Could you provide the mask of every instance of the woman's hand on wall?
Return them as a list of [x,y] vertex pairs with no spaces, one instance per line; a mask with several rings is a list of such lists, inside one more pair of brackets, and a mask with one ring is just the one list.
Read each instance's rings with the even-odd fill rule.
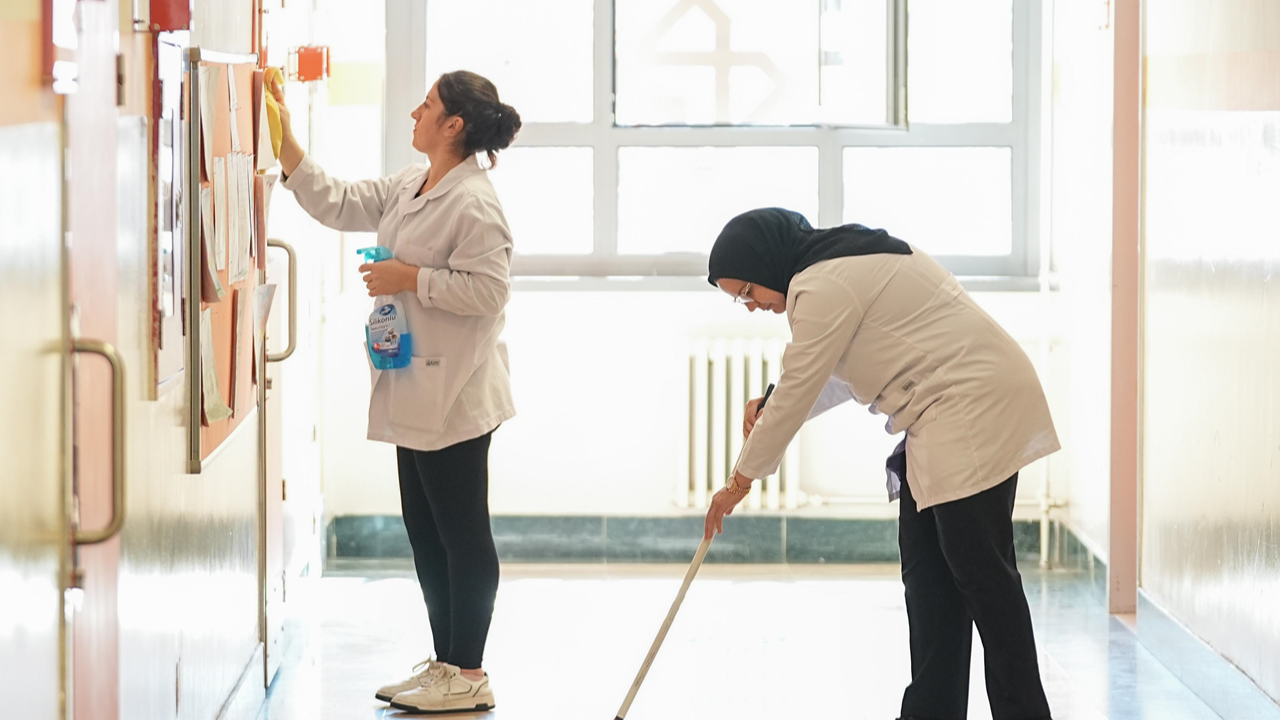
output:
[[373,263],[362,264],[358,269],[363,275],[363,279],[369,291],[369,296],[395,295],[401,292],[410,292],[417,293],[419,268],[394,259]]
[[292,174],[302,160],[305,154],[301,146],[294,136],[291,126],[291,114],[285,103],[285,96],[282,81],[278,80],[271,85],[271,92],[277,104],[280,118],[282,138],[279,161],[286,176]]

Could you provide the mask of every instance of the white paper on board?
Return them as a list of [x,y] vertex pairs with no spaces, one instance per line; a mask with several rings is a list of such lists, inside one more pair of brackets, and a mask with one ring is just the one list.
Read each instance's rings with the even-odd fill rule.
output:
[[237,112],[239,108],[237,95],[236,82],[236,78],[233,66],[227,65],[228,78],[231,149],[234,152],[241,152],[241,147],[238,128],[237,116]]
[[240,191],[241,211],[240,219],[241,225],[241,253],[240,257],[242,274],[247,277],[249,263],[252,219],[251,200],[247,180],[251,165],[251,159],[249,155],[242,154],[239,159],[238,178]]
[[202,144],[205,173],[211,175],[213,158],[213,137],[215,102],[214,89],[220,78],[220,66],[200,66],[199,71],[199,100]]
[[[214,229],[212,199],[212,191],[208,188],[202,188],[200,196],[201,208],[202,241],[201,245],[204,251],[201,286],[202,299],[206,302],[218,302],[225,296],[225,291],[220,282],[216,269],[216,260],[214,256]],[[212,291],[213,297],[206,292],[206,282],[208,290]]]
[[226,156],[226,163],[227,223],[227,257],[226,261],[229,285],[234,283],[237,270],[237,263],[236,256],[238,241],[238,227],[237,214],[238,192],[235,179],[236,175],[236,158],[235,153],[231,153]]
[[236,174],[238,201],[238,224],[239,244],[237,248],[237,282],[241,281],[248,277],[250,268],[250,256],[249,249],[252,238],[252,209],[251,194],[248,184],[249,174],[252,170],[251,156],[244,154],[237,154]]
[[262,284],[255,289],[254,298],[255,305],[254,310],[255,334],[261,334],[266,332],[266,327],[273,301],[276,288],[276,284]]
[[255,363],[260,351],[259,343],[265,339],[266,327],[272,304],[276,287],[276,284],[264,284],[256,287],[254,293],[254,336],[255,342],[254,349]]
[[204,415],[209,424],[224,420],[231,416],[231,410],[223,400],[218,386],[216,361],[213,347],[212,310],[207,308],[201,312],[200,322],[201,344],[202,395]]
[[226,181],[226,171],[225,158],[215,157],[213,161],[213,176],[212,180],[214,197],[215,215],[215,255],[217,263],[216,269],[220,271],[227,269],[228,221],[229,202]]
[[256,228],[254,205],[254,177],[256,173],[253,155],[245,154],[242,158],[242,176],[244,199],[244,226],[246,275],[254,264],[250,261],[254,254],[255,226]]
[[214,216],[213,193],[211,188],[201,188],[200,196],[201,219],[204,236],[212,251],[216,247],[215,240],[215,227]]
[[264,211],[270,208],[273,189],[279,176],[276,174],[267,174],[263,176],[264,178],[264,188],[263,199]]
[[241,257],[243,240],[241,236],[241,224],[240,217],[243,211],[239,177],[240,173],[239,164],[239,156],[236,152],[228,155],[228,189],[230,214],[229,221],[229,257],[228,262],[229,282],[233,284],[241,281]]

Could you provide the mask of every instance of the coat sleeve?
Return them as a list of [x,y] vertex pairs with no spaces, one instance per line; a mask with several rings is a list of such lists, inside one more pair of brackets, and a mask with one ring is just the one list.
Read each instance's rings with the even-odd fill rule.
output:
[[283,186],[293,192],[299,204],[309,215],[322,224],[335,230],[353,232],[376,232],[396,180],[392,177],[354,182],[343,181],[329,177],[308,153],[289,177],[284,179]]
[[495,316],[502,312],[509,298],[511,288],[510,273],[513,241],[500,210],[495,204],[473,194],[457,219],[455,227],[460,239],[447,259],[446,268],[423,267],[419,271],[417,296],[424,307],[434,307],[460,315]]
[[781,375],[774,393],[746,443],[736,471],[747,477],[758,480],[776,472],[788,446],[806,420],[810,417],[840,358],[846,351],[863,317],[864,310],[851,291],[832,278],[819,276],[792,284],[791,290],[795,295],[791,319],[792,339],[784,351]]

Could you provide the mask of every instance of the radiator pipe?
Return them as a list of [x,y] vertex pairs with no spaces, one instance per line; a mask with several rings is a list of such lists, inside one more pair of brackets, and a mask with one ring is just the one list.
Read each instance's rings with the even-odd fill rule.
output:
[[[1037,168],[1040,175],[1038,185],[1039,189],[1038,280],[1042,311],[1047,315],[1051,309],[1053,276],[1052,257],[1052,164],[1053,110],[1051,94],[1041,92],[1039,121],[1042,152]],[[1039,494],[1040,518],[1040,568],[1047,569],[1051,566],[1049,550],[1051,511],[1066,504],[1055,499],[1052,494],[1051,477],[1051,465],[1047,462]],[[1048,3],[1040,25],[1042,56],[1045,60],[1040,63],[1040,81],[1042,89],[1051,87],[1053,82],[1054,32],[1052,3]],[[1040,322],[1040,371],[1047,376],[1050,368],[1050,353],[1054,323]]]

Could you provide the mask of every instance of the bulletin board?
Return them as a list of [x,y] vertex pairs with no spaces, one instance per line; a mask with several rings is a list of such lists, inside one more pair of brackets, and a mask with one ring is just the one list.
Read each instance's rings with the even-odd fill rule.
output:
[[262,183],[256,172],[256,90],[261,94],[261,76],[255,55],[232,55],[187,49],[185,108],[189,122],[186,203],[187,256],[190,260],[186,294],[189,410],[189,472],[196,473],[257,408],[258,359],[255,316],[255,293],[262,279],[265,256]]

